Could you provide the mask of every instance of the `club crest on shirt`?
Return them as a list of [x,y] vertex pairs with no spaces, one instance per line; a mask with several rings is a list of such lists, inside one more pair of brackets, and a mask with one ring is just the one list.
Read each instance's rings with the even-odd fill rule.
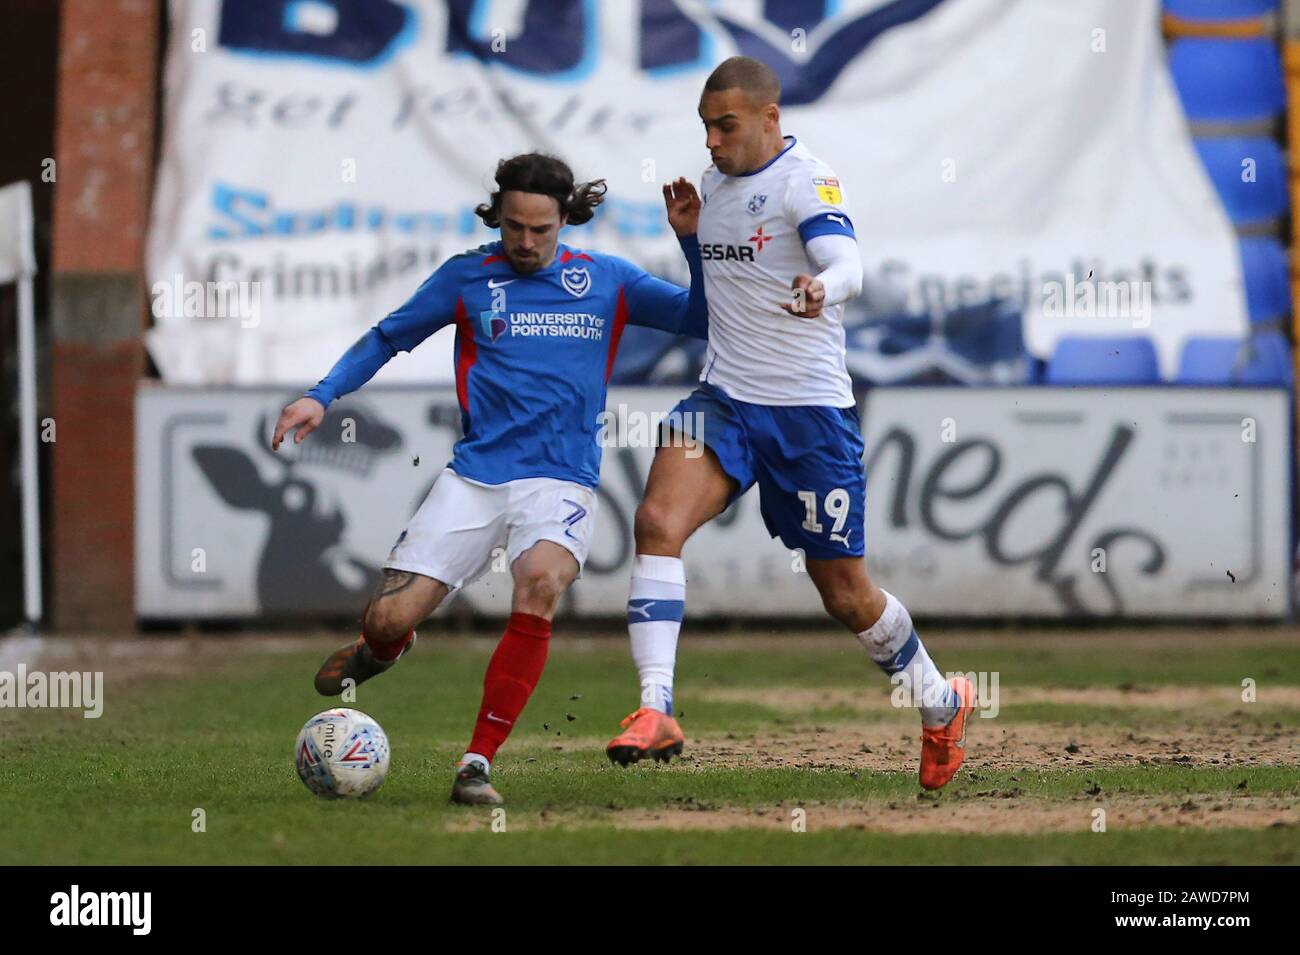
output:
[[484,336],[491,342],[495,342],[507,328],[507,321],[501,313],[491,310],[482,310],[480,314],[480,322]]
[[563,286],[568,292],[576,297],[583,297],[591,288],[591,275],[585,267],[575,267],[562,270],[561,279]]
[[763,208],[768,197],[764,194],[762,195],[755,195],[750,198],[747,207],[749,213],[757,215]]
[[832,205],[838,205],[842,203],[842,198],[839,181],[835,178],[816,177],[811,180],[819,197],[825,202]]

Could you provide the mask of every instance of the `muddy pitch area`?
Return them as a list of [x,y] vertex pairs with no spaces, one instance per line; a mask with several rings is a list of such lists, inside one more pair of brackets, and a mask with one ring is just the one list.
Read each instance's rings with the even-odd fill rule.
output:
[[[787,804],[749,809],[690,802],[656,809],[544,810],[539,813],[511,813],[508,820],[512,831],[561,827],[595,827],[638,830],[713,831],[744,829],[799,831],[853,830],[896,834],[929,833],[1019,834],[1115,831],[1154,828],[1224,829],[1229,828],[1279,828],[1300,825],[1300,811],[1293,800],[1277,797],[1129,797],[1083,796],[1073,801],[969,795],[961,799],[918,799],[914,802],[839,803],[804,805]],[[485,814],[469,812],[446,827],[453,831],[476,831],[490,825]]]

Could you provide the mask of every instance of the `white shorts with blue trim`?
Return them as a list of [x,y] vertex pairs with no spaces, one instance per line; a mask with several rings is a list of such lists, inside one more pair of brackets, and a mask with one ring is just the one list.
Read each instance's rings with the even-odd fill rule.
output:
[[549,478],[524,478],[493,486],[465,479],[447,467],[440,475],[392,549],[383,568],[413,572],[436,579],[456,590],[472,582],[491,567],[495,558],[505,556],[507,569],[521,555],[541,540],[550,541],[568,549],[579,563],[579,576],[588,554],[597,501],[595,491],[580,484]]

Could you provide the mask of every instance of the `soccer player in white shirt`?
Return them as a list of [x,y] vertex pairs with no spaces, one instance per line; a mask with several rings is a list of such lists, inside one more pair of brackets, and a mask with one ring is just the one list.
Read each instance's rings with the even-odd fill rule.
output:
[[922,723],[921,786],[934,790],[946,784],[962,765],[967,724],[975,704],[975,688],[962,676],[946,681],[926,652],[902,603],[870,581],[864,561],[864,448],[845,359],[843,304],[861,293],[862,266],[844,190],[833,170],[780,128],[779,80],[768,66],[750,57],[732,57],[718,66],[707,81],[698,106],[713,163],[703,174],[699,198],[687,184],[688,196],[702,204],[698,229],[709,312],[709,348],[699,386],[668,418],[673,423],[704,421],[701,436],[678,434],[658,448],[635,520],[636,549],[628,607],[629,634],[642,688],[640,708],[623,721],[624,731],[606,747],[611,760],[624,765],[649,756],[663,761],[682,751],[683,735],[674,718],[672,691],[677,642],[685,603],[685,575],[681,554],[688,537],[756,483],[767,530],[791,549],[800,549],[828,613],[855,633],[873,660],[918,702]]

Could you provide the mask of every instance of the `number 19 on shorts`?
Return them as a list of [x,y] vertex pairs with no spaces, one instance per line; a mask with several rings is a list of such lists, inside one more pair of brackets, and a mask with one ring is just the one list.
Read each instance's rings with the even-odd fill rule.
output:
[[[830,537],[834,539],[842,531],[850,512],[850,495],[844,488],[834,488],[826,494],[823,502],[825,514],[833,520]],[[819,518],[817,495],[815,491],[803,490],[797,492],[799,499],[804,503],[806,515],[801,527],[805,530],[815,533],[822,533],[824,528]]]

